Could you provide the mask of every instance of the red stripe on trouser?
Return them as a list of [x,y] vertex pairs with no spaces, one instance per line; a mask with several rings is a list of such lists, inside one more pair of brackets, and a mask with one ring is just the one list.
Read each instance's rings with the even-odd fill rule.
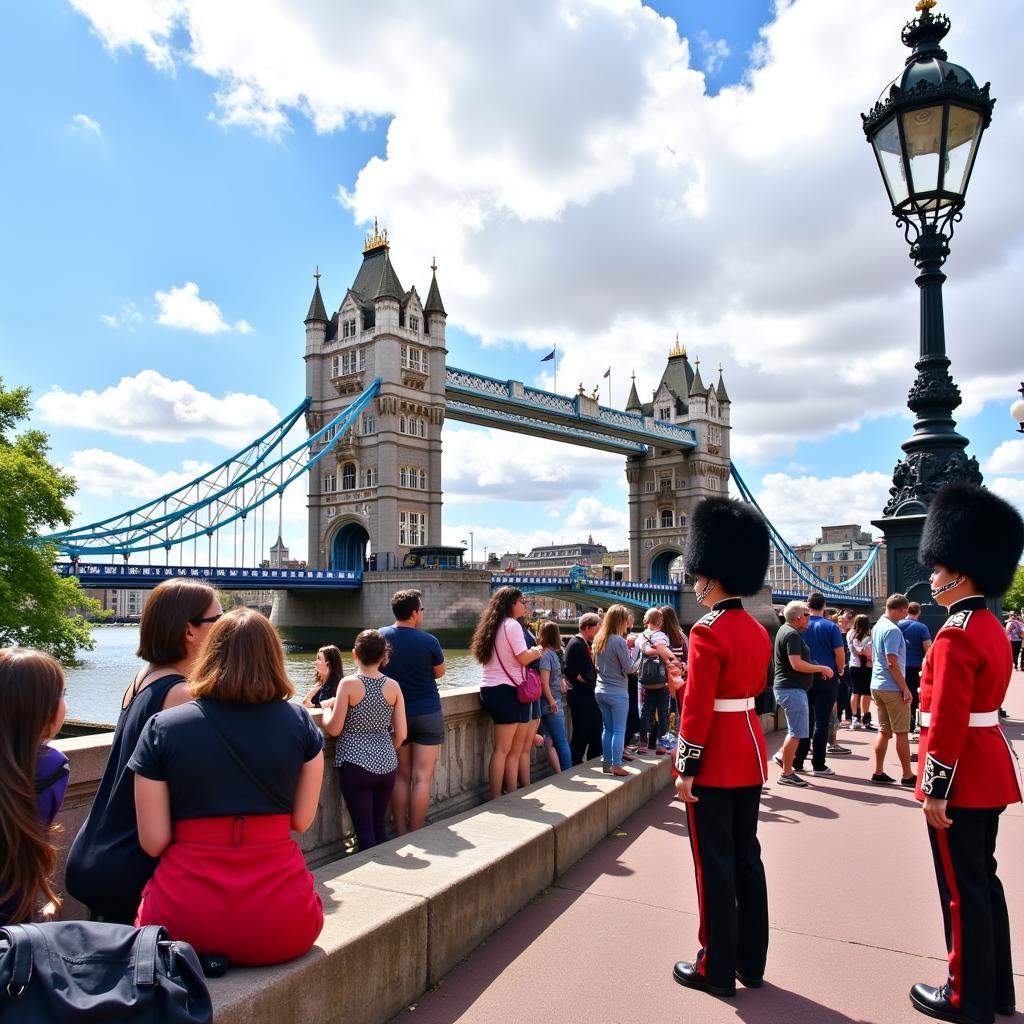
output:
[[949,907],[951,948],[948,955],[950,986],[950,1002],[959,1009],[961,1003],[962,975],[962,940],[961,901],[953,866],[949,843],[948,831],[936,829],[935,834],[943,870],[950,897]]
[[698,841],[695,812],[693,803],[687,803],[686,809],[698,900],[699,929],[698,936],[701,950],[706,954],[698,958],[695,966],[700,974],[706,976],[707,970],[704,890],[700,848]]

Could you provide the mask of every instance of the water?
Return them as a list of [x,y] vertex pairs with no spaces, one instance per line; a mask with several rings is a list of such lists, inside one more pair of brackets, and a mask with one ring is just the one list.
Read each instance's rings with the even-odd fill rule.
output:
[[[80,666],[66,669],[68,718],[113,726],[119,714],[125,689],[131,682],[141,665],[135,654],[139,640],[139,626],[102,626],[94,629],[95,650],[82,653]],[[445,689],[480,685],[480,666],[467,650],[445,650],[447,672],[441,683]],[[304,696],[314,683],[314,669],[315,651],[286,651],[286,669],[299,697]],[[350,652],[343,652],[346,669],[350,671],[353,666]]]

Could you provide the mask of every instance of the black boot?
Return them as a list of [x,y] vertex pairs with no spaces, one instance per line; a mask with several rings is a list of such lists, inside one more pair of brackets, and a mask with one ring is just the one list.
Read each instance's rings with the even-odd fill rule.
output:
[[917,983],[912,988],[909,993],[911,1003],[916,1010],[933,1018],[955,1024],[979,1024],[974,1019],[965,1015],[952,1004],[949,997],[949,989],[947,985],[938,987]]
[[695,964],[681,960],[675,964],[673,970],[673,977],[676,982],[686,987],[706,992],[715,996],[730,997],[735,996],[736,992],[735,985],[729,986],[721,986],[715,985],[708,981],[705,976],[700,974]]

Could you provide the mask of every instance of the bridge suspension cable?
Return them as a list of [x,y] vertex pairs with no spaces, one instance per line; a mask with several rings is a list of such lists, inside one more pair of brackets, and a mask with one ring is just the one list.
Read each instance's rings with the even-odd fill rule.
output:
[[750,489],[745,483],[737,469],[735,463],[730,463],[730,471],[741,497],[756,508],[763,518],[768,528],[772,542],[786,563],[804,583],[813,588],[847,593],[855,589],[868,575],[877,559],[880,549],[876,544],[859,570],[847,580],[838,583],[824,579],[802,560],[797,555],[777,530],[759,506]]
[[280,494],[297,478],[310,470],[330,452],[338,440],[356,425],[360,416],[379,391],[382,379],[376,378],[355,401],[324,426],[285,453],[284,438],[312,404],[309,397],[262,436],[224,462],[165,495],[108,519],[42,537],[39,542],[53,544],[60,552],[73,558],[121,554],[126,560],[130,554],[170,548],[205,536],[211,540],[216,530],[241,522],[244,537],[246,516]]

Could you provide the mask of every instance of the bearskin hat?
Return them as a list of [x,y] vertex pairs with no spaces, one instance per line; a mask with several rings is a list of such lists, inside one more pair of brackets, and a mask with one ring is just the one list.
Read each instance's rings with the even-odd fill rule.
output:
[[758,592],[764,583],[770,556],[770,543],[768,530],[763,518],[752,506],[724,497],[708,497],[699,502],[691,516],[688,539],[684,559],[686,572],[717,580],[723,589],[731,595],[749,596]]
[[1000,597],[1009,589],[1024,546],[1024,523],[1016,510],[1005,501],[983,487],[966,483],[949,483],[939,490],[932,502],[925,523],[918,555],[920,562],[926,566],[941,565],[953,572],[969,577],[985,596]]

